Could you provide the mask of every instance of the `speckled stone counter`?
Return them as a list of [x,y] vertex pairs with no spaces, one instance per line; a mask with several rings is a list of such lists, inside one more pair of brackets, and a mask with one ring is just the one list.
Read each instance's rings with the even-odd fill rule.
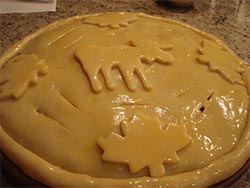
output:
[[[170,5],[163,0],[157,2],[154,0],[57,0],[57,11],[55,12],[32,13],[22,14],[0,14],[0,54],[17,41],[37,29],[55,21],[61,19],[77,15],[92,13],[111,11],[124,11],[141,12],[170,18],[181,21],[215,35],[222,40],[246,62],[250,64],[250,52],[249,48],[250,44],[250,0],[197,0],[193,7],[182,8],[178,8]],[[230,187],[234,188],[250,188],[250,170],[248,165],[248,171],[237,181]],[[1,170],[0,186],[7,187],[20,186],[13,181],[4,170]]]

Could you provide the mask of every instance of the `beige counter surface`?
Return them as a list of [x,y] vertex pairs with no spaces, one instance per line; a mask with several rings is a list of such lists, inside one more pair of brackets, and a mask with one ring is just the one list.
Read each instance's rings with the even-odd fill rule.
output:
[[[111,11],[120,11],[143,12],[148,14],[161,16],[184,22],[198,28],[215,35],[222,40],[245,61],[250,65],[250,0],[197,0],[193,7],[179,8],[170,5],[163,0],[157,2],[154,0],[58,0],[56,12],[9,14],[0,14],[0,54],[17,41],[27,35],[41,27],[42,27],[57,20],[77,15],[92,13]],[[233,188],[246,188],[250,187],[250,168],[240,179],[231,186]],[[12,179],[9,178],[5,171],[1,171],[0,186],[8,187],[19,186],[19,185],[12,183]]]

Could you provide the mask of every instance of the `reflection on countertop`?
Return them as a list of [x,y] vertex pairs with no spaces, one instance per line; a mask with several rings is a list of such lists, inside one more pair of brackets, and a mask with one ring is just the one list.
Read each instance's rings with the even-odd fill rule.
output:
[[[61,19],[77,15],[92,13],[112,11],[124,11],[141,12],[171,18],[186,23],[203,30],[216,36],[222,40],[238,55],[246,62],[250,64],[250,55],[249,51],[250,41],[250,1],[246,0],[197,0],[193,7],[180,8],[172,6],[164,0],[118,0],[86,0],[82,1],[76,0],[58,0],[57,5],[57,12],[28,13],[14,14],[0,14],[0,54],[17,41],[37,29],[55,21]],[[250,169],[231,187],[234,188],[245,188],[250,187]],[[10,184],[6,179],[6,186]]]

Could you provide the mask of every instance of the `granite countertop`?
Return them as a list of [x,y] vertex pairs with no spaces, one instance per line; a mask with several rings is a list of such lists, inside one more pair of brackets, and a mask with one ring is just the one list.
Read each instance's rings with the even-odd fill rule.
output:
[[[170,18],[181,21],[215,35],[222,40],[246,62],[250,64],[250,55],[249,51],[250,41],[250,1],[246,0],[197,0],[193,7],[179,8],[172,6],[162,0],[157,3],[155,0],[57,0],[57,12],[28,13],[16,14],[0,14],[0,54],[17,41],[35,30],[59,19],[65,18],[77,15],[92,13],[111,11],[124,11],[141,12]],[[248,165],[248,171],[236,182],[230,188],[246,188],[250,187],[250,170]],[[2,169],[1,174],[0,184],[2,187],[19,186],[16,184],[12,183],[12,179],[9,178],[6,172]]]

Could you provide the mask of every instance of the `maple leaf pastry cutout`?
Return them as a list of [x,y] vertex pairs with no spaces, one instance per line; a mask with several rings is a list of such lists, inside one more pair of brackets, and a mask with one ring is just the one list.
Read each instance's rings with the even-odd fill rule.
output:
[[199,54],[197,59],[199,63],[203,64],[208,65],[211,71],[219,73],[223,78],[232,84],[236,83],[239,84],[243,85],[245,84],[241,78],[241,74],[243,71],[239,62],[239,59],[235,56],[228,52],[228,50],[214,42],[208,40],[204,40],[201,44],[202,47],[197,50]]
[[108,13],[97,15],[99,16],[89,16],[85,18],[83,22],[87,24],[98,25],[96,26],[105,27],[109,27],[113,29],[117,29],[121,27],[128,27],[129,24],[135,22],[139,20],[139,19],[135,14],[127,13],[119,13],[119,14],[111,12],[108,12]]
[[134,74],[136,74],[141,82],[143,87],[147,90],[152,90],[152,85],[147,77],[141,62],[148,64],[158,63],[163,64],[171,64],[174,62],[174,58],[172,54],[167,51],[172,50],[172,45],[159,45],[157,42],[149,40],[141,40],[139,39],[135,41],[130,41],[129,45],[106,46],[88,45],[84,45],[78,48],[75,53],[76,58],[78,59],[82,66],[82,67],[87,74],[92,88],[97,94],[104,90],[98,76],[101,72],[108,89],[112,90],[116,87],[111,72],[113,68],[118,68],[127,86],[130,91],[135,91],[136,85]]
[[171,164],[175,164],[180,160],[176,152],[186,147],[190,143],[191,139],[186,133],[185,127],[181,125],[169,125],[166,130],[161,130],[161,124],[158,118],[154,117],[154,118],[145,116],[140,114],[134,116],[134,117],[130,122],[122,121],[121,126],[122,133],[124,134],[124,137],[112,132],[109,136],[105,138],[101,138],[97,140],[98,145],[102,148],[104,152],[101,158],[106,161],[120,163],[124,163],[128,165],[131,172],[132,173],[139,171],[145,167],[149,167],[150,175],[153,177],[159,176],[163,176],[165,173],[164,163]]
[[39,59],[36,55],[32,54],[28,54],[30,55],[19,55],[15,57],[6,64],[0,70],[0,99],[4,99],[8,98],[13,97],[16,99],[18,99],[23,96],[28,89],[32,86],[38,84],[38,79],[39,77],[47,74],[48,72],[48,67],[43,59]]

